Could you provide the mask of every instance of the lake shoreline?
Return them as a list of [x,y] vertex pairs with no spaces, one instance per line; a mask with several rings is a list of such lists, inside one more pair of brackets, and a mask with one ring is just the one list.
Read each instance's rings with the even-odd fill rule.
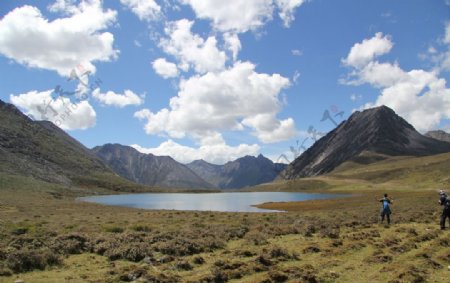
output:
[[90,202],[105,205],[120,206],[143,209],[156,210],[195,211],[230,212],[282,212],[286,210],[282,209],[275,209],[271,207],[268,209],[260,207],[267,203],[296,201],[308,201],[314,199],[332,199],[336,198],[349,197],[350,195],[346,194],[314,193],[292,192],[222,192],[220,193],[178,193],[174,194],[168,193],[150,193],[128,194],[101,195],[82,197],[75,199],[78,201]]

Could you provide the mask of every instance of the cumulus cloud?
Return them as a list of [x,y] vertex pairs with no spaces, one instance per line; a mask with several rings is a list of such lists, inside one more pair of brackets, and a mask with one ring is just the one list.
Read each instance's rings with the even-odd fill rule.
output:
[[393,46],[393,44],[388,36],[383,36],[382,32],[377,32],[373,38],[363,40],[361,43],[356,43],[351,49],[347,57],[348,58],[343,59],[343,64],[357,68],[365,66],[366,64],[370,62],[376,57],[385,54],[389,52]]
[[137,15],[140,20],[151,21],[159,18],[161,14],[161,7],[153,0],[120,0],[120,2],[128,8],[135,14]]
[[242,46],[241,47],[241,43],[237,34],[233,33],[224,33],[223,38],[224,39],[226,48],[232,53],[233,60],[235,61],[237,58],[237,56]]
[[[351,78],[345,82],[352,84],[360,84],[367,83],[379,89],[381,93],[376,100],[363,106],[363,108],[368,108],[383,105],[390,107],[407,120],[418,130],[422,132],[436,128],[442,119],[446,119],[450,118],[450,89],[446,87],[446,80],[439,77],[438,72],[415,69],[408,71],[403,70],[397,63],[381,63],[376,60],[377,56],[387,53],[393,45],[387,36],[383,37],[381,33],[377,33],[373,38],[364,40],[360,43],[356,43],[352,48],[347,58],[342,60],[354,68],[350,75]],[[362,52],[364,46],[368,49]]]
[[280,17],[283,21],[285,27],[289,27],[291,23],[295,18],[294,15],[295,9],[302,5],[305,1],[306,0],[276,0],[275,2],[278,7],[279,11],[279,15]]
[[268,143],[287,139],[293,137],[296,133],[293,119],[278,120],[277,115],[281,109],[280,92],[290,85],[289,79],[277,74],[270,75],[257,73],[253,64],[248,62],[237,62],[233,66],[221,72],[196,75],[180,82],[178,95],[170,99],[170,109],[166,108],[154,113],[147,109],[136,112],[135,117],[146,121],[145,130],[148,134],[167,135],[173,138],[182,138],[188,135],[198,140],[212,135],[222,130],[244,130],[246,126],[253,130],[253,134],[263,142]]
[[273,112],[268,114],[260,114],[253,116],[245,118],[242,122],[242,124],[251,128],[255,130],[253,133],[258,139],[264,143],[275,143],[281,141],[287,140],[295,136],[296,132],[294,120],[290,118],[283,120],[278,120]]
[[210,1],[196,0],[181,0],[185,4],[189,4],[196,14],[198,18],[212,20],[214,28],[221,31],[245,32],[249,30],[255,30],[264,25],[267,21],[271,20],[274,8],[273,5],[272,0],[234,0],[228,1],[214,0]]
[[218,71],[223,69],[227,58],[225,53],[217,48],[217,40],[214,36],[210,36],[205,40],[198,35],[191,32],[193,22],[186,19],[183,19],[178,21],[168,23],[165,29],[165,33],[169,37],[160,39],[160,45],[165,52],[177,58],[180,62],[180,68],[186,71],[192,66],[196,72],[203,73],[211,71]]
[[56,13],[59,12],[67,14],[74,14],[80,12],[80,10],[75,4],[76,1],[74,0],[56,0],[55,2],[48,6],[49,11]]
[[83,1],[77,6],[72,5],[70,1],[59,1],[59,6],[51,6],[50,9],[54,11],[65,11],[69,16],[64,18],[60,18],[50,21],[42,15],[38,8],[31,6],[22,6],[11,11],[0,20],[0,53],[9,58],[21,64],[32,67],[56,71],[61,75],[67,76],[74,67],[81,63],[88,65],[96,61],[110,61],[117,57],[118,51],[113,48],[114,36],[108,32],[101,32],[116,21],[116,12],[109,9],[104,11],[100,0],[93,0],[89,1]]
[[96,112],[87,100],[77,101],[76,103],[72,103],[69,98],[63,97],[53,98],[52,95],[53,90],[43,91],[44,92],[32,91],[18,95],[10,95],[10,102],[24,110],[26,115],[32,116],[37,120],[45,120],[50,121],[59,127],[65,130],[87,129],[96,125]]
[[275,10],[279,11],[279,16],[287,28],[294,19],[294,10],[304,3],[304,0],[232,0],[228,1],[216,0],[207,1],[201,0],[182,0],[183,3],[191,6],[198,18],[211,20],[214,28],[219,31],[226,32],[242,33],[250,30],[254,31],[273,19],[273,14]]
[[223,164],[229,161],[231,161],[246,155],[257,155],[260,149],[260,147],[256,144],[251,145],[243,144],[233,147],[224,143],[217,143],[210,145],[202,145],[197,148],[181,145],[170,139],[162,143],[158,147],[152,148],[145,148],[136,144],[130,145],[140,152],[148,154],[149,153],[159,156],[170,156],[177,161],[185,164],[197,160],[201,159],[214,164]]
[[92,96],[103,104],[110,106],[115,106],[121,108],[130,105],[140,105],[145,101],[140,97],[136,94],[130,90],[125,90],[123,94],[119,94],[112,91],[108,91],[105,93],[101,93],[99,87],[92,92]]
[[178,76],[179,72],[177,67],[176,64],[169,62],[164,58],[158,58],[152,62],[152,66],[156,73],[162,77],[166,79],[169,78],[173,78]]

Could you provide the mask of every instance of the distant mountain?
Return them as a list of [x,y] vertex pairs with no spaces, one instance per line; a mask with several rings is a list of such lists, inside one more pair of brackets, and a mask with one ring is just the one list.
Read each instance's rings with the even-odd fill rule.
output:
[[381,106],[352,114],[349,119],[343,122],[336,128],[318,141],[300,156],[292,162],[280,176],[286,179],[293,179],[301,177],[315,176],[330,172],[342,163],[353,159],[358,160],[360,154],[370,152],[388,156],[398,156],[402,155],[421,156],[433,155],[439,153],[450,152],[450,143],[439,141],[422,135],[415,130],[411,125],[398,115],[391,109],[385,106]]
[[444,131],[440,130],[435,130],[437,131],[430,131],[425,134],[425,136],[436,139],[437,140],[448,142],[450,142],[450,134]]
[[0,173],[8,175],[28,176],[43,181],[70,186],[75,185],[89,187],[102,187],[110,189],[127,191],[142,190],[142,186],[137,185],[119,177],[88,149],[52,123],[47,121],[34,121],[25,115],[13,105],[0,100]]
[[274,163],[270,160],[260,154],[258,157],[246,156],[222,165],[214,165],[202,160],[198,160],[186,165],[203,179],[217,187],[223,189],[236,189],[256,185],[273,181],[286,166],[285,164]]
[[175,188],[213,188],[213,186],[198,176],[190,169],[186,166],[179,163],[170,157],[166,156],[155,156],[151,154],[144,154],[131,147],[118,144],[108,144],[101,146],[97,146],[91,150],[113,170],[119,175],[131,181],[141,184],[164,187]]

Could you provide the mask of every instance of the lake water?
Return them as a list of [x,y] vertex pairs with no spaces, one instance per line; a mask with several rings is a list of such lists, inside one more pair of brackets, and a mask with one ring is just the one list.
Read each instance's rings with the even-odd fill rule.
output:
[[228,193],[157,193],[135,194],[113,195],[83,197],[78,199],[83,201],[92,202],[101,204],[137,208],[157,210],[185,210],[208,211],[235,212],[275,212],[277,211],[261,209],[251,206],[268,202],[277,202],[300,201],[320,199],[329,199],[343,197],[343,195],[284,192],[232,192]]

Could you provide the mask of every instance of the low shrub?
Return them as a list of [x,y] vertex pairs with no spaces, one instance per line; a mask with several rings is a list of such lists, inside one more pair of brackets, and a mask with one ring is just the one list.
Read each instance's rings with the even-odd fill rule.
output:
[[51,249],[60,254],[80,254],[88,250],[89,250],[88,243],[88,238],[84,235],[76,233],[70,233],[72,234],[64,235],[60,236],[54,239],[50,245]]
[[62,261],[60,257],[48,249],[34,250],[29,250],[25,249],[23,250],[18,250],[12,251],[7,255],[6,262],[7,267],[14,272],[17,273],[35,270],[35,269],[44,270],[48,266],[58,265],[62,263]]
[[120,233],[124,232],[124,228],[117,226],[106,226],[108,227],[104,227],[104,229],[106,232],[115,233]]
[[111,245],[103,254],[111,260],[125,259],[134,262],[138,262],[142,260],[151,253],[148,245],[144,243],[122,243],[115,245]]

